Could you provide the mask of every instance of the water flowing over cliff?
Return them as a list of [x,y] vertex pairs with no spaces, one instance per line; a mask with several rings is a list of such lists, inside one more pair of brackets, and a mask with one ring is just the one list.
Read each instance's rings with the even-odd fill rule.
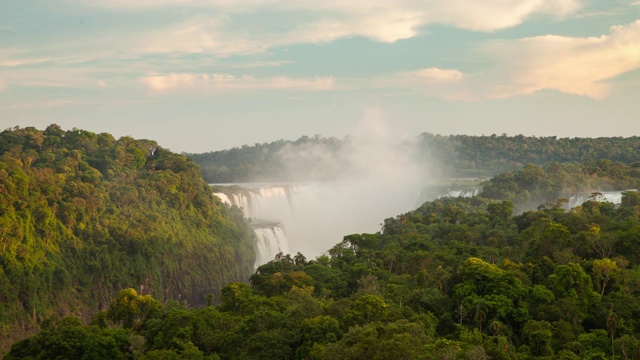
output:
[[214,194],[227,204],[240,207],[247,218],[251,218],[256,235],[256,267],[272,259],[277,252],[290,253],[300,252],[309,257],[318,256],[340,241],[345,235],[364,232],[375,233],[381,229],[381,223],[389,214],[405,212],[414,208],[420,189],[409,186],[376,186],[372,184],[334,183],[290,184],[285,185],[267,184],[242,184],[231,186],[215,185]]
[[273,259],[279,253],[287,254],[290,253],[290,247],[289,242],[283,229],[277,225],[269,227],[263,227],[255,228],[256,240],[256,267],[266,263]]
[[[479,196],[483,190],[480,184],[480,179],[472,178],[462,180],[453,179],[447,180],[442,184],[428,184],[423,187],[417,200],[416,207],[421,206],[424,202],[438,200],[438,199],[463,197],[463,198]],[[458,185],[456,181],[464,183]]]
[[607,191],[587,193],[581,193],[575,194],[568,199],[567,208],[571,209],[581,205],[585,202],[591,200],[599,202],[610,202],[617,206],[621,204],[623,194],[627,191],[632,191],[630,190],[625,190],[623,191]]
[[473,188],[475,189],[457,190],[453,190],[449,191],[446,193],[438,196],[437,199],[446,198],[467,197],[472,197],[477,196],[480,192],[481,188]]

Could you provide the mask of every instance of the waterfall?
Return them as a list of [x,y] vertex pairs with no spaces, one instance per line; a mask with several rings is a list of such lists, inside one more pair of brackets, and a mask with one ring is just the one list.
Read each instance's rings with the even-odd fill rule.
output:
[[[408,211],[414,208],[419,188],[405,185],[366,183],[344,183],[334,182],[283,185],[259,184],[216,185],[214,192],[222,201],[242,208],[244,215],[252,220],[258,241],[263,243],[256,244],[257,265],[272,260],[275,254],[273,248],[278,248],[284,253],[293,253],[300,252],[309,257],[317,257],[341,241],[345,235],[357,233],[372,233],[380,231],[382,221],[391,215]],[[268,247],[265,242],[276,242]]]
[[290,245],[281,222],[291,220],[291,206],[289,197],[292,189],[287,186],[272,186],[256,188],[244,188],[241,192],[230,194],[218,192],[213,192],[224,204],[234,205],[242,209],[245,216],[251,220],[254,227],[256,241],[255,245],[256,255],[255,268],[270,261],[279,253],[290,254]]
[[438,196],[437,199],[445,198],[468,197],[473,197],[478,195],[480,191],[479,187],[474,189],[458,190],[452,190]]
[[273,227],[261,228],[256,228],[254,229],[256,236],[256,261],[255,266],[256,268],[261,265],[273,260],[278,253],[289,254],[290,250],[289,243],[282,228],[278,226],[271,226]]
[[608,191],[588,193],[577,193],[570,197],[566,207],[570,209],[580,206],[585,202],[591,200],[599,202],[610,202],[617,206],[621,204],[623,194],[628,191],[636,191],[634,190],[626,190],[622,191]]
[[219,198],[222,202],[228,205],[234,205],[234,204],[229,198],[226,194],[222,193],[214,193],[212,194]]

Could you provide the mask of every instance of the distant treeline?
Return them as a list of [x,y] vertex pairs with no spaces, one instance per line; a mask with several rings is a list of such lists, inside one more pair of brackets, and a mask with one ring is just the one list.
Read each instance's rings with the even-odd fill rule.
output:
[[[584,138],[531,137],[521,135],[515,136],[475,136],[459,135],[443,136],[425,133],[419,136],[414,150],[405,155],[413,158],[417,164],[422,164],[429,169],[430,173],[443,177],[467,177],[490,176],[521,168],[527,164],[544,165],[554,163],[583,163],[605,159],[628,164],[640,161],[640,137]],[[349,139],[316,137],[303,137],[295,141],[280,140],[275,142],[200,154],[186,154],[201,166],[202,175],[207,182],[212,183],[261,181],[291,181],[291,172],[286,164],[298,152],[307,156],[310,148],[319,147],[317,163],[326,163],[321,157],[330,157],[338,153]],[[331,179],[332,168],[319,179],[311,177],[317,177],[317,172],[310,173],[307,180],[320,180]],[[313,162],[313,158],[307,158],[306,162]],[[300,175],[301,169],[296,175]]]
[[[304,177],[304,169],[291,169],[287,161],[291,160],[290,156],[305,154],[312,157],[307,150],[313,149],[315,153],[321,153],[329,157],[339,152],[343,145],[343,141],[336,138],[325,138],[320,136],[310,137],[304,136],[295,141],[279,140],[271,143],[255,144],[251,146],[245,145],[240,148],[231,149],[200,154],[185,154],[200,165],[202,176],[208,183],[225,183],[263,181],[291,181],[300,179],[292,179],[292,170]],[[326,174],[321,178],[312,180],[332,180],[331,174]],[[313,166],[311,162],[306,166]]]
[[515,212],[518,214],[526,210],[534,209],[540,205],[553,204],[560,199],[567,199],[576,193],[606,191],[616,191],[632,189],[640,189],[640,162],[636,162],[630,165],[619,163],[614,163],[608,160],[600,160],[583,164],[574,164],[570,163],[550,164],[543,167],[530,164],[517,171],[511,171],[497,175],[482,184],[483,190],[481,196],[495,200],[509,200],[515,204]]
[[425,133],[420,136],[420,147],[425,158],[431,160],[446,176],[491,176],[501,173],[518,169],[527,164],[547,165],[553,163],[584,163],[607,159],[613,162],[620,162],[629,164],[640,161],[640,137],[636,136],[626,138],[618,137],[584,138],[532,137],[520,135],[514,136],[501,135],[481,136],[454,135],[444,136]]
[[77,129],[66,131],[52,124],[43,131],[30,127],[9,129],[0,133],[0,340],[0,346],[7,348],[8,342],[34,332],[43,320],[54,315],[75,314],[81,316],[106,308],[119,289],[132,286],[161,300],[173,299],[195,305],[205,304],[205,294],[214,293],[228,282],[248,279],[254,267],[253,234],[238,210],[229,209],[213,197],[209,188],[200,175],[198,165],[184,156],[169,152],[152,141],[123,137],[117,140],[108,133],[97,134]]
[[107,311],[97,313],[88,325],[69,317],[48,322],[39,334],[15,344],[6,359],[78,358],[143,359],[445,359],[640,359],[640,193],[628,192],[618,208],[609,203],[588,202],[569,212],[556,205],[512,217],[513,205],[510,201],[492,201],[483,197],[450,199],[428,202],[416,210],[385,220],[383,232],[374,234],[351,234],[319,258],[310,261],[302,255],[279,254],[274,260],[258,268],[248,284],[232,282],[222,290],[218,305],[192,309],[174,301],[165,305],[132,289],[123,290],[115,297]]

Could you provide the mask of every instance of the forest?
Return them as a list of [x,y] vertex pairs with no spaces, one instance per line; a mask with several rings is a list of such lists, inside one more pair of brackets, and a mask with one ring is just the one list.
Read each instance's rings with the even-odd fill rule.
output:
[[302,255],[279,254],[274,260],[258,268],[247,283],[231,282],[224,287],[216,300],[211,295],[207,307],[191,308],[177,301],[162,302],[127,288],[118,293],[107,310],[96,313],[87,326],[72,316],[48,321],[39,334],[15,344],[5,359],[47,359],[62,356],[91,359],[561,359],[640,359],[640,251],[640,193],[632,191],[625,193],[621,206],[591,201],[569,212],[556,205],[512,216],[513,204],[509,201],[493,201],[482,197],[449,199],[428,202],[416,210],[384,220],[384,231],[374,234],[352,234],[318,258],[309,261]]
[[[344,239],[314,260],[300,254],[281,254],[254,270],[252,232],[239,209],[221,204],[211,194],[194,161],[162,149],[155,142],[76,130],[64,131],[53,124],[45,130],[13,128],[0,133],[0,228],[3,250],[0,256],[0,330],[6,342],[6,359],[528,359],[640,359],[640,192],[640,163],[634,158],[597,159],[591,155],[515,167],[484,182],[479,197],[432,200],[409,212],[385,219],[379,233],[345,234]],[[620,205],[592,200],[567,210],[566,198],[576,191],[625,190]],[[333,140],[317,137],[303,140],[334,146]],[[623,146],[612,142],[601,154]]]
[[[437,177],[490,177],[504,172],[518,170],[528,164],[543,166],[555,163],[566,163],[581,164],[601,160],[629,164],[636,162],[640,159],[640,137],[584,138],[570,138],[493,135],[489,136],[450,135],[445,136],[423,133],[409,144],[405,144],[406,154],[419,166],[428,167],[430,174]],[[200,154],[185,154],[201,166],[202,175],[207,183],[224,183],[262,181],[337,180],[340,168],[353,166],[343,152],[361,145],[351,137],[339,139],[333,137],[327,138],[317,135],[313,137],[304,136],[294,141],[281,140],[270,143],[247,145],[237,148]],[[297,168],[294,174],[299,177],[292,180],[290,168],[292,158],[299,154],[306,155],[306,162],[327,163],[326,158],[331,159],[332,168],[320,173]]]
[[494,200],[510,200],[515,206],[514,213],[519,214],[527,210],[535,209],[540,205],[554,203],[560,199],[566,199],[575,193],[588,192],[596,194],[600,191],[617,191],[631,189],[640,189],[640,162],[635,162],[629,165],[608,160],[599,160],[583,164],[563,163],[556,163],[543,166],[529,164],[517,171],[511,171],[497,175],[489,180],[482,183],[482,196]]
[[119,290],[133,286],[142,294],[152,293],[160,302],[172,299],[195,306],[206,304],[206,294],[216,293],[229,281],[248,278],[254,270],[253,233],[239,210],[226,208],[214,197],[200,175],[198,165],[182,155],[171,153],[149,140],[135,140],[130,137],[115,138],[109,134],[98,134],[76,129],[65,131],[55,124],[43,131],[28,127],[8,129],[0,133],[0,298],[0,347],[6,351],[10,343],[36,331],[47,318],[72,314],[87,320],[96,310],[105,310]]

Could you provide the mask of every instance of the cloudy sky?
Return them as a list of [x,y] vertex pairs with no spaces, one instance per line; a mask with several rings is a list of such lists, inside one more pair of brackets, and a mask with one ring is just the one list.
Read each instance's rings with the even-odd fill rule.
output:
[[640,135],[640,0],[425,0],[421,1],[319,0],[1,0],[0,5],[0,128],[35,126],[41,129],[54,122],[66,129],[76,128],[156,140],[173,151],[200,152],[316,134],[342,137],[363,126],[370,115],[385,120],[390,131],[402,133],[545,135],[592,137]]

